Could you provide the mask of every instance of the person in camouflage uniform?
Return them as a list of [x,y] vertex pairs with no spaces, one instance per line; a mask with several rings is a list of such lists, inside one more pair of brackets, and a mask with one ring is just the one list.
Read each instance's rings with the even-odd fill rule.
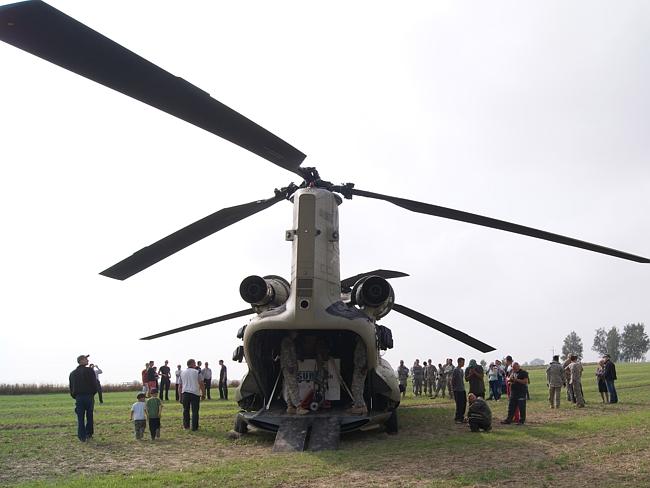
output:
[[439,363],[438,368],[438,373],[436,390],[433,398],[436,399],[441,390],[442,392],[442,397],[445,398],[445,389],[447,385],[447,379],[443,367],[441,363]]
[[294,330],[282,339],[280,347],[280,363],[282,370],[287,406],[287,414],[297,414],[302,415],[306,414],[310,411],[300,406],[300,398],[297,379],[297,375],[298,369],[295,342],[297,334]]
[[434,390],[436,386],[437,369],[430,358],[426,367],[425,368],[425,394],[432,398],[433,398]]
[[414,386],[414,395],[418,396],[422,395],[422,389],[424,377],[424,368],[419,364],[419,359],[416,359],[412,369],[413,378]]
[[571,375],[570,371],[568,367],[571,362],[570,356],[561,364],[565,374],[565,382],[567,386],[567,401],[574,403],[576,402],[573,390],[573,386],[570,381],[571,379]]
[[400,360],[400,364],[397,370],[397,372],[399,383],[399,387],[401,395],[404,399],[407,385],[407,381],[409,373],[409,368],[406,367],[403,360]]
[[571,355],[570,358],[571,362],[567,367],[570,373],[570,384],[572,387],[574,397],[577,408],[583,408],[585,404],[582,387],[581,380],[583,370],[583,366],[579,360],[577,355]]
[[445,366],[444,365],[444,370],[447,380],[447,386],[449,398],[454,398],[452,384],[452,378],[453,372],[455,368],[453,364],[453,360],[449,357]]
[[354,368],[351,389],[353,404],[347,411],[347,413],[358,415],[364,415],[368,413],[364,398],[364,393],[365,381],[368,369],[367,364],[367,352],[365,342],[359,337],[357,337],[354,353]]

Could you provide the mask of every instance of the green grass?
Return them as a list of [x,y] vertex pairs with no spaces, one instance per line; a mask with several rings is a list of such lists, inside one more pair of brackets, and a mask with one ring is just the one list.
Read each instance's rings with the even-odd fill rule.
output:
[[[359,432],[343,435],[339,451],[315,453],[272,454],[273,435],[256,431],[235,441],[226,437],[238,408],[234,402],[208,401],[201,404],[201,429],[194,434],[181,429],[181,406],[173,401],[165,403],[161,441],[134,441],[128,412],[135,399],[135,393],[106,393],[104,405],[96,405],[95,440],[83,445],[75,438],[76,426],[72,398],[63,394],[0,396],[0,486],[134,486],[149,483],[159,486],[258,486],[263,487],[304,485],[317,486],[497,486],[505,482],[531,486],[555,486],[561,481],[622,486],[643,486],[650,475],[650,411],[646,408],[650,395],[650,364],[618,365],[620,404],[602,405],[597,391],[593,366],[586,367],[583,379],[587,408],[579,410],[564,402],[559,412],[547,407],[544,370],[531,370],[531,400],[528,405],[528,426],[496,426],[491,433],[470,434],[466,427],[453,424],[453,403],[449,400],[407,397],[400,408],[400,434],[392,437],[380,431]],[[505,414],[506,402],[491,403],[495,425]]]

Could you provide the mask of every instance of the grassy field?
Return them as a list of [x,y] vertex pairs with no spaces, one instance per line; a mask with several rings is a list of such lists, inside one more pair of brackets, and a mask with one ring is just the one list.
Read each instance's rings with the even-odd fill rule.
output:
[[471,434],[466,426],[453,424],[453,402],[407,397],[400,408],[400,433],[392,437],[379,430],[343,435],[340,450],[333,452],[288,454],[272,454],[273,435],[257,431],[235,441],[227,438],[237,409],[235,402],[207,401],[201,404],[201,429],[195,433],[182,430],[180,405],[172,401],[164,405],[161,440],[134,441],[128,413],[136,393],[106,393],[104,405],[96,405],[95,438],[84,445],[77,440],[72,398],[64,394],[0,396],[0,485],[5,486],[156,486],[258,486],[262,487],[291,486],[398,486],[402,487],[523,486],[649,486],[650,476],[650,364],[618,365],[619,405],[602,405],[596,388],[593,365],[584,369],[586,408],[578,410],[564,400],[560,410],[550,410],[547,405],[544,370],[532,370],[527,426],[499,425],[497,421],[505,416],[506,402],[490,402],[496,422],[492,433]]

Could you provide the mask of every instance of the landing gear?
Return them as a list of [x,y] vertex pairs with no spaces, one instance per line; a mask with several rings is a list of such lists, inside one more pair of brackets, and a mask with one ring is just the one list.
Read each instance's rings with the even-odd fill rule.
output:
[[237,415],[235,421],[234,427],[234,431],[240,434],[246,434],[248,431],[248,426],[241,415]]
[[389,434],[397,434],[398,432],[398,420],[397,409],[394,409],[385,424],[386,432]]

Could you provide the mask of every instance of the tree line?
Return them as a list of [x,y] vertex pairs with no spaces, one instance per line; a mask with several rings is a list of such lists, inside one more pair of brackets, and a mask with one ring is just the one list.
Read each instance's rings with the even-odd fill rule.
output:
[[[650,348],[650,339],[645,331],[645,325],[642,323],[624,325],[622,334],[617,327],[613,326],[608,330],[603,327],[597,328],[592,347],[592,350],[596,352],[600,355],[609,354],[613,362],[635,362],[645,360],[645,356]],[[583,345],[582,340],[574,330],[564,338],[562,349],[562,361],[573,354],[583,357]]]

